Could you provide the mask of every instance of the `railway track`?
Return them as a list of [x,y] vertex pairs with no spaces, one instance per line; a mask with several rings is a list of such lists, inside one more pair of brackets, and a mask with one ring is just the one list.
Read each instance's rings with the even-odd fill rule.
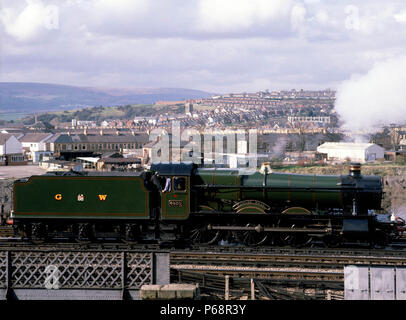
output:
[[153,243],[147,244],[133,244],[112,242],[94,243],[70,243],[66,242],[41,244],[24,242],[20,240],[10,241],[3,239],[0,243],[0,250],[39,251],[113,251],[111,252],[136,250],[149,251],[157,251],[165,249],[170,251],[171,269],[186,270],[202,273],[222,275],[235,275],[259,278],[278,278],[280,274],[288,280],[294,274],[302,273],[301,277],[326,279],[330,276],[334,281],[343,280],[343,269],[345,265],[387,265],[406,266],[406,250],[343,248],[338,249],[324,248],[306,248],[270,247],[217,246],[192,246],[177,248],[172,244],[165,243],[157,244]]
[[[45,253],[50,251],[61,252],[65,251],[80,252],[100,251],[112,255],[125,251],[170,251],[170,257],[171,281],[178,282],[200,283],[201,287],[209,293],[216,292],[221,296],[224,292],[225,278],[230,277],[231,281],[235,296],[244,296],[250,289],[250,280],[255,282],[256,292],[266,298],[285,299],[305,299],[309,298],[326,299],[335,295],[337,299],[342,299],[344,283],[344,265],[377,265],[406,266],[406,250],[396,250],[391,248],[383,249],[335,248],[252,247],[234,246],[192,246],[176,248],[173,243],[149,244],[133,244],[112,242],[94,243],[49,243],[45,244],[29,243],[15,239],[15,241],[0,241],[0,251],[41,251]],[[104,264],[92,267],[108,267]],[[313,292],[309,295],[303,292]]]
[[225,287],[228,287],[229,294],[236,299],[248,299],[254,292],[256,299],[279,300],[344,300],[344,285],[342,280],[337,280],[332,277],[328,280],[324,276],[322,281],[316,275],[297,277],[297,273],[290,278],[286,278],[286,274],[280,273],[275,278],[242,277],[236,274],[229,276],[228,285],[225,275],[212,273],[212,274],[196,272],[197,271],[171,269],[171,281],[182,283],[199,283],[201,293],[211,296],[215,296],[221,299],[225,299]]
[[177,251],[171,253],[171,265],[188,265],[186,264],[213,266],[254,267],[276,267],[280,268],[297,267],[311,269],[323,268],[331,270],[336,269],[341,269],[346,265],[389,265],[406,266],[406,255],[393,255],[393,252],[387,255],[380,251],[370,252],[364,252],[364,255],[353,255],[354,252],[324,251],[311,251],[305,250],[301,252],[297,250],[292,250],[291,252],[283,253],[278,252],[265,254],[266,253],[204,253]]
[[[279,255],[280,257],[296,255],[300,260],[300,256],[318,256],[331,259],[332,255],[343,259],[347,256],[354,257],[376,257],[380,256],[390,258],[390,257],[399,258],[406,257],[406,242],[404,246],[389,246],[385,248],[375,249],[366,247],[362,248],[356,247],[330,248],[319,246],[298,248],[285,246],[281,247],[273,246],[263,246],[253,247],[237,245],[192,245],[182,242],[162,242],[158,243],[154,241],[139,243],[126,243],[113,240],[104,240],[93,242],[70,242],[65,240],[48,242],[25,241],[19,238],[7,237],[0,237],[0,249],[7,250],[17,249],[22,250],[128,250],[135,250],[139,249],[154,250],[160,250],[165,249],[170,250],[180,256],[182,255],[191,259],[195,259],[199,255],[206,260],[210,260],[213,254],[218,254],[218,259],[230,259],[232,254],[236,255],[235,260],[238,260],[238,256],[246,255],[249,261],[255,259],[260,262],[260,259],[265,259],[269,256]],[[258,258],[249,257],[250,255],[261,256]]]
[[193,271],[194,273],[211,274],[222,276],[227,275],[235,277],[246,277],[260,279],[265,279],[301,280],[334,281],[343,281],[344,277],[343,272],[339,270],[312,270],[310,271],[306,269],[296,268],[277,269],[273,268],[244,268],[224,266],[220,267],[216,266],[206,266],[204,267],[192,265],[171,265],[171,270]]
[[7,240],[7,238],[10,238],[14,236],[14,231],[12,227],[13,226],[4,225],[0,225],[0,238]]
[[406,266],[406,251],[397,252],[385,250],[361,250],[303,249],[281,248],[272,248],[271,252],[264,253],[210,252],[195,252],[179,251],[171,252],[171,270],[180,274],[184,273],[193,274],[195,278],[199,273],[205,275],[215,275],[220,277],[229,276],[243,278],[265,279],[275,281],[280,285],[312,286],[337,289],[343,287],[344,281],[344,265],[387,265]]

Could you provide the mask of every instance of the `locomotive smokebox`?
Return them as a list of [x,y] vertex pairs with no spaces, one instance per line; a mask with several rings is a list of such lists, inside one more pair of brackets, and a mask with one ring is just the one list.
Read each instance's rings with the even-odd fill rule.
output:
[[361,164],[359,163],[350,163],[349,170],[349,175],[350,175],[357,178],[361,176]]

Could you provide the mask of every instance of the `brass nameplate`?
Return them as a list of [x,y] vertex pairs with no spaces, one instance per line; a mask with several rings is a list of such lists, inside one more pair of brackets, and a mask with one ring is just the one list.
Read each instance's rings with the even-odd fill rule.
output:
[[170,207],[183,207],[183,201],[181,200],[169,200],[168,204],[169,204]]

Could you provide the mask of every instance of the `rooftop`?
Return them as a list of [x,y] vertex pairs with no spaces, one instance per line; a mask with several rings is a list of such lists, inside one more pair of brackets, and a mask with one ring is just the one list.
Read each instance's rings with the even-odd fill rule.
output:
[[40,142],[49,137],[53,135],[50,133],[28,133],[23,136],[23,137],[19,139],[21,143],[22,142]]
[[342,142],[326,142],[321,145],[318,148],[340,149],[365,149],[375,145],[379,147],[378,145],[371,143],[360,143]]

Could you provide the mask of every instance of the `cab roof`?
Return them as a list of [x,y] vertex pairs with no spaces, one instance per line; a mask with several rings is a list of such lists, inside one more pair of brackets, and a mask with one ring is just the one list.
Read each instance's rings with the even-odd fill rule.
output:
[[156,172],[160,175],[173,175],[186,176],[190,176],[195,166],[193,163],[152,163],[150,169],[151,171],[155,171]]

